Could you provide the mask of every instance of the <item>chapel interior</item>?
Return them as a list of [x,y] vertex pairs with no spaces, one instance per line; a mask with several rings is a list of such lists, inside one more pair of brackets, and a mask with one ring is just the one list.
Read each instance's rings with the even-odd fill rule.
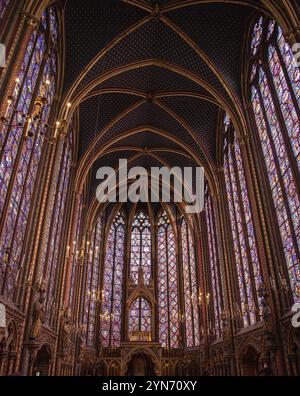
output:
[[[300,329],[292,311],[300,302],[300,52],[300,2],[295,0],[0,0],[0,376],[300,376]],[[186,200],[165,202],[160,198],[155,202],[99,202],[96,193],[99,185],[98,168],[109,167],[121,174],[119,159],[127,159],[129,167],[143,167],[149,176],[152,167],[205,168],[205,193],[203,211],[190,214]]]

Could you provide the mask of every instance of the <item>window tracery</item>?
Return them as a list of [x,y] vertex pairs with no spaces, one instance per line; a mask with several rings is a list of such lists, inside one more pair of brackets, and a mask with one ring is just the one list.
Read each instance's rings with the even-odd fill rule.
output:
[[139,212],[133,219],[131,235],[131,245],[130,268],[130,276],[133,282],[136,284],[138,283],[139,270],[142,269],[144,277],[145,284],[149,284],[150,280],[152,276],[151,249],[151,228],[150,221],[149,217],[142,212]]
[[157,242],[158,268],[158,296],[159,318],[159,335],[161,346],[168,348],[177,348],[179,345],[179,312],[178,289],[178,274],[176,254],[176,244],[175,235],[166,212],[162,212],[158,220]]
[[261,272],[256,239],[254,228],[251,208],[240,144],[236,137],[236,133],[227,114],[224,121],[224,170],[232,236],[236,266],[237,276],[239,287],[241,314],[244,326],[251,325],[260,320],[259,310],[260,304],[259,298],[257,292],[262,282]]
[[184,302],[185,314],[184,314],[186,334],[186,339],[187,347],[191,347],[198,346],[200,342],[200,332],[198,296],[198,286],[196,265],[195,250],[193,243],[193,238],[189,226],[184,218],[181,225],[182,255],[183,274],[184,294]]
[[215,205],[207,187],[205,202],[205,213],[207,229],[208,248],[209,258],[209,273],[208,277],[210,281],[210,285],[209,289],[212,296],[213,314],[212,323],[210,323],[211,330],[215,338],[220,338],[222,333],[222,320],[221,320],[223,305],[223,297],[220,264],[220,255],[217,236]]
[[250,83],[252,108],[260,142],[262,155],[264,159],[266,172],[277,219],[277,224],[285,256],[287,273],[288,273],[293,299],[300,302],[300,208],[298,179],[300,162],[300,70],[297,66],[291,48],[284,38],[281,28],[273,21],[261,18],[255,25],[252,37],[256,36],[256,45],[251,47],[251,53],[254,57],[251,67]]
[[[21,68],[17,77],[12,95],[7,104],[5,115],[6,123],[1,125],[0,136],[0,216],[2,220],[0,231],[0,261],[6,267],[2,269],[3,276],[0,283],[1,289],[1,294],[10,299],[14,299],[17,280],[25,257],[23,252],[25,235],[28,224],[29,215],[32,210],[33,195],[36,187],[36,183],[44,142],[44,126],[48,120],[56,87],[57,59],[56,49],[59,32],[57,24],[53,21],[57,19],[55,9],[51,7],[43,13],[39,29],[33,32],[29,41]],[[27,119],[24,124],[24,116],[30,112],[37,97],[45,98],[45,104],[42,109],[41,118],[42,123],[36,123]],[[55,41],[50,40],[51,44],[49,48],[47,39],[51,24],[53,32],[56,31]],[[51,12],[52,22],[48,19]]]
[[101,329],[102,345],[105,347],[115,347],[120,345],[121,337],[121,321],[122,309],[123,287],[124,246],[125,240],[125,221],[122,214],[118,213],[111,226],[106,244],[106,251],[104,267],[103,286],[103,298],[101,314]]

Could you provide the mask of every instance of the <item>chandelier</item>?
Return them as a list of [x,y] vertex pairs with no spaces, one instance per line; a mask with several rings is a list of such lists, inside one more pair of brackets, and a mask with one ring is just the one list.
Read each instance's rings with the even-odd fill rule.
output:
[[[71,103],[67,103],[63,121],[58,121],[53,125],[51,125],[42,119],[43,112],[45,107],[48,103],[47,97],[51,82],[48,77],[40,88],[39,93],[34,102],[32,111],[26,113],[16,106],[16,94],[18,91],[20,79],[16,78],[15,83],[14,94],[7,97],[7,105],[5,114],[0,117],[0,125],[1,125],[7,128],[22,128],[23,132],[23,138],[27,139],[35,136],[36,131],[47,141],[52,144],[56,141],[59,136],[64,136],[67,119],[71,105]],[[54,130],[53,138],[51,131]]]

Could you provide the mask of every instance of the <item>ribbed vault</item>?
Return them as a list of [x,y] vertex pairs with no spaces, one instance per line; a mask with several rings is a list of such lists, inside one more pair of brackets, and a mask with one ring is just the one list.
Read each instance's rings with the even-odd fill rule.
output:
[[72,105],[70,114],[79,108],[79,162],[76,180],[76,188],[79,192],[88,181],[94,192],[96,183],[95,176],[98,166],[117,167],[119,158],[127,158],[136,154],[135,165],[152,167],[164,162],[170,166],[188,166],[192,163],[205,167],[207,178],[213,190],[217,189],[216,170],[218,166],[218,122],[222,110],[229,113],[240,135],[247,134],[243,110],[241,72],[242,65],[241,61],[245,38],[255,11],[268,12],[265,2],[241,1],[209,1],[135,0],[101,1],[101,8],[98,1],[89,0],[83,3],[78,0],[73,0],[65,3],[66,47],[66,76],[64,90],[63,108],[69,101]]

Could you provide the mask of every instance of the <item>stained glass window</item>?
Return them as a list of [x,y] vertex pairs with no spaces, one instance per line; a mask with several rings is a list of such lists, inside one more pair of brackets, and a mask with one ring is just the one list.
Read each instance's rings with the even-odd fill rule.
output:
[[260,45],[262,32],[263,26],[263,17],[261,17],[258,22],[255,26],[253,32],[251,43],[251,48],[253,56],[254,54],[255,56],[258,51],[259,45]]
[[130,274],[131,280],[136,284],[138,283],[138,279],[140,268],[143,272],[145,284],[149,284],[151,277],[151,232],[150,219],[143,212],[139,212],[134,218],[132,225],[131,240]]
[[168,348],[177,348],[179,343],[179,313],[178,290],[176,250],[176,243],[174,233],[166,212],[163,212],[160,216],[158,222],[157,240],[158,270],[158,296],[159,318],[159,339],[163,347]]
[[[46,44],[46,36],[49,29],[49,9],[43,13],[41,22],[42,28],[33,33],[28,44],[22,65],[12,93],[12,99],[7,105],[5,116],[7,124],[1,126],[0,137],[0,216],[2,220],[2,225],[0,231],[0,263],[5,262],[5,267],[2,272],[4,276],[0,279],[1,293],[10,299],[14,298],[16,279],[22,268],[22,264],[25,258],[23,250],[28,218],[32,204],[36,178],[43,147],[44,135],[43,125],[31,118],[27,128],[27,122],[24,122],[24,114],[27,114],[33,101],[38,97],[45,98],[45,103],[41,115],[41,119],[45,124],[48,120],[55,91],[56,61],[56,54],[57,42],[51,42],[51,51]],[[46,53],[47,57],[43,68],[43,58]],[[51,12],[55,13],[54,8]]]
[[82,210],[83,206],[82,201],[82,197],[80,197],[80,200],[78,213],[77,220],[76,233],[75,240],[73,241],[71,246],[67,247],[67,250],[71,264],[71,276],[70,287],[69,302],[69,306],[72,308],[74,305],[74,295],[76,280],[76,276],[77,272],[80,246],[80,234],[82,219]]
[[60,157],[60,169],[56,176],[56,179],[54,184],[56,193],[53,197],[49,204],[49,218],[52,220],[47,222],[45,233],[45,239],[48,241],[47,248],[41,252],[41,265],[43,269],[43,279],[47,282],[48,288],[46,307],[46,320],[50,320],[50,315],[55,311],[50,307],[53,307],[53,301],[55,298],[55,289],[56,279],[59,257],[58,255],[60,251],[62,233],[63,229],[63,222],[67,198],[72,160],[73,140],[73,122],[71,122],[69,130],[68,137],[65,142]]
[[260,266],[258,255],[256,238],[253,225],[251,205],[250,204],[245,174],[240,145],[236,138],[233,126],[227,114],[224,123],[224,165],[225,179],[228,201],[231,226],[233,244],[235,256],[237,275],[239,285],[241,310],[244,326],[252,325],[259,320],[259,300],[257,295],[257,291],[262,281]]
[[208,188],[207,188],[205,200],[205,213],[207,228],[208,245],[209,261],[209,273],[208,277],[210,282],[209,289],[212,297],[213,311],[213,322],[209,323],[210,331],[215,338],[221,338],[222,323],[221,319],[222,307],[222,288],[220,268],[220,258],[216,229],[215,207]]
[[0,20],[2,19],[6,11],[8,5],[10,1],[11,0],[0,0]]
[[129,315],[129,335],[132,336],[136,332],[145,332],[150,333],[151,338],[151,307],[148,301],[142,297],[135,300],[131,305]]
[[121,316],[122,308],[123,286],[124,247],[125,237],[125,222],[122,214],[118,213],[111,227],[106,244],[106,251],[104,268],[103,289],[103,300],[101,312],[101,331],[102,345],[105,347],[115,347],[120,345],[121,335]]
[[[286,266],[290,282],[292,294],[295,301],[300,301],[300,214],[299,185],[296,180],[299,176],[300,161],[300,70],[296,64],[291,47],[287,43],[279,26],[273,21],[261,18],[254,28],[253,36],[257,34],[257,47],[261,49],[263,45],[267,52],[259,51],[251,66],[251,98],[256,125],[261,145],[262,154],[264,159],[270,187],[270,191],[273,198],[278,227],[286,260]],[[266,56],[267,62],[261,62],[261,56]],[[259,23],[260,27],[259,34],[255,33]]]
[[182,253],[183,276],[184,292],[184,307],[185,311],[184,315],[185,319],[186,339],[187,347],[191,347],[198,346],[200,342],[199,325],[199,316],[198,293],[198,286],[195,255],[195,249],[193,243],[193,238],[191,234],[190,229],[184,218],[181,225]]
[[87,327],[87,345],[91,346],[95,345],[96,339],[96,313],[97,303],[101,301],[102,295],[100,288],[100,266],[101,244],[103,221],[102,215],[100,216],[95,225],[92,234],[91,240],[87,242],[88,260],[87,270],[83,293],[85,297],[84,302],[83,324]]

